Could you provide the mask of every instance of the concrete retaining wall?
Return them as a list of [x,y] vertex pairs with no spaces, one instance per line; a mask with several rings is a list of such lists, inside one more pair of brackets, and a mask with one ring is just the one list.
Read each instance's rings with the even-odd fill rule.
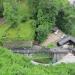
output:
[[10,48],[21,48],[28,47],[32,47],[33,43],[32,41],[4,41],[3,46],[3,47]]

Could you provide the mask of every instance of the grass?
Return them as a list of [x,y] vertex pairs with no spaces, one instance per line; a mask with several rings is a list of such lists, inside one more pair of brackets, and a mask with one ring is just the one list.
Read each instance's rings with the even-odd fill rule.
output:
[[[19,75],[22,75],[22,73],[21,73],[23,69],[23,67],[28,67],[26,66],[30,64],[29,61],[29,59],[28,59],[23,56],[18,54],[14,54],[10,51],[4,48],[0,48],[0,75],[17,75],[15,74]],[[26,63],[27,61],[28,63]],[[21,69],[22,69],[22,70],[21,71]],[[21,74],[19,74],[19,73],[20,73]]]
[[46,64],[51,64],[52,62],[50,58],[41,58],[37,59],[33,59],[34,61],[39,63]]
[[19,34],[18,35],[24,39],[29,40],[33,40],[34,39],[35,31],[33,27],[30,22],[25,23],[27,24],[21,24],[19,28],[20,28],[19,33],[18,31]]
[[31,25],[31,21],[28,21],[28,22],[20,24],[20,25],[17,26],[19,27],[9,29],[6,34],[6,35],[8,39],[13,39],[24,40],[28,41],[26,40],[30,41],[28,40],[33,40],[34,38],[34,34],[35,34],[33,26]]
[[6,31],[6,30],[8,27],[8,25],[0,25],[0,39],[2,39],[2,36],[5,35],[7,39],[12,40],[17,40],[15,39],[19,40],[32,41],[34,39],[35,31],[33,26],[32,25],[32,21],[28,21],[19,25],[15,28],[10,28],[10,29]]
[[56,47],[56,43],[51,43],[50,45],[49,43],[47,47],[49,48],[53,48]]
[[41,63],[48,64],[52,62],[52,57],[49,57],[51,56],[47,53],[36,53],[38,54],[33,54],[32,56],[32,60],[37,61],[35,62]]
[[33,53],[32,58],[38,58],[36,59],[41,58],[49,58],[49,54],[43,53],[36,53],[38,54],[34,54]]
[[2,37],[6,32],[6,31],[9,26],[5,24],[0,24],[0,39],[2,39]]
[[9,25],[4,24],[0,24],[0,46],[4,45],[3,44],[2,42],[4,41],[2,40],[4,35],[6,34],[6,30],[8,29]]
[[36,66],[30,63],[30,59],[24,55],[24,56],[19,54],[15,54],[11,52],[11,51],[4,48],[1,48],[0,46],[0,75],[75,75],[75,64],[63,64],[55,66],[49,65],[51,66],[46,66],[38,65]]

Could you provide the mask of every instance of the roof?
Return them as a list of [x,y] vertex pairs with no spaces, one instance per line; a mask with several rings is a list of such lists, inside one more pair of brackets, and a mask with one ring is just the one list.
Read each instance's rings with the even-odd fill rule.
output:
[[65,37],[59,41],[58,42],[59,45],[64,45],[66,43],[71,41],[72,42],[75,44],[75,38],[70,36],[66,36],[68,37]]

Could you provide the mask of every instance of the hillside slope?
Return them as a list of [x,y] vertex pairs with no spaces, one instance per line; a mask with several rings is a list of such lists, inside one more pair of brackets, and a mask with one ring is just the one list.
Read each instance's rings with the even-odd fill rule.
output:
[[58,43],[56,42],[59,41],[61,37],[61,35],[62,37],[64,33],[61,31],[59,31],[58,34],[52,33],[51,35],[50,33],[46,40],[42,43],[42,46],[46,46],[46,47],[50,44],[54,43]]
[[32,20],[28,21],[19,25],[15,28],[10,28],[10,25],[6,24],[0,24],[0,41],[2,41],[3,37],[9,40],[19,40],[32,41],[34,38],[35,34],[35,30],[33,26],[32,25]]
[[11,28],[7,31],[5,35],[6,35],[7,39],[12,39],[17,40],[15,39],[22,40],[27,40],[25,41],[29,40],[27,41],[31,40],[30,41],[34,39],[35,31],[33,26],[32,25],[32,21],[30,21],[32,20],[28,21],[19,25],[15,28]]
[[0,75],[61,75],[59,74],[64,75],[75,75],[75,64],[70,64],[66,65],[64,64],[56,66],[52,67],[54,66],[50,66],[46,67],[41,65],[36,66],[31,64],[30,61],[30,59],[25,56],[17,54],[15,54],[8,50],[4,48],[0,48]]

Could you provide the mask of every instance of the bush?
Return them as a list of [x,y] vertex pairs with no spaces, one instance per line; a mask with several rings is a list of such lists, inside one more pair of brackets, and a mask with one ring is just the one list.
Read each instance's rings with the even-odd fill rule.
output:
[[29,9],[27,5],[23,3],[20,3],[16,0],[12,0],[10,1],[6,2],[8,1],[4,1],[4,5],[3,3],[4,9],[4,16],[7,23],[11,25],[12,28],[16,27],[18,25],[22,22],[24,22],[29,19],[30,15],[29,14]]
[[50,64],[50,66],[46,66],[38,65],[37,66],[33,65],[30,63],[30,59],[24,55],[16,54],[12,53],[11,51],[4,48],[0,48],[0,75],[75,75],[75,64],[63,64],[55,66],[51,66]]
[[3,2],[4,1],[0,0],[0,17],[3,17]]
[[68,72],[70,75],[75,75],[75,70],[73,69],[69,69]]

